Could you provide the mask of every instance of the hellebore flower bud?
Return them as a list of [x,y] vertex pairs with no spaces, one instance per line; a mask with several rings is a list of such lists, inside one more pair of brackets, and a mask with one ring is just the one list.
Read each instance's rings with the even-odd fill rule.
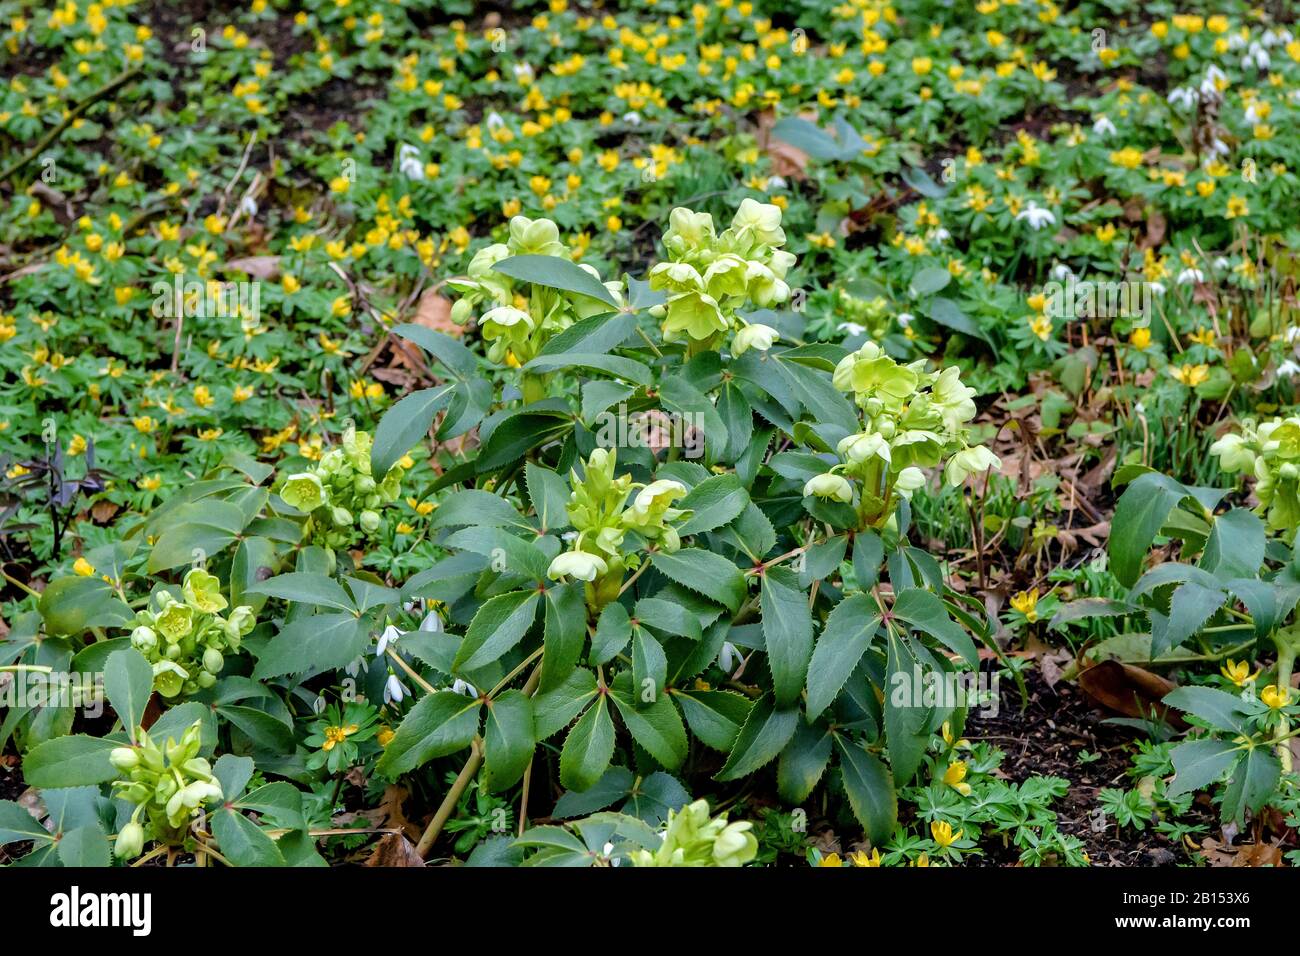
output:
[[379,529],[380,523],[380,516],[376,511],[366,509],[362,511],[359,516],[359,522],[362,530],[368,533],[372,533]]
[[224,664],[224,656],[215,648],[208,647],[203,654],[203,666],[206,671],[214,675],[220,672]]
[[121,860],[132,859],[142,853],[145,835],[143,827],[135,821],[130,821],[117,835],[114,847],[114,855]]
[[119,747],[110,752],[110,761],[115,768],[125,773],[130,771],[139,765],[140,761],[139,753],[135,747]]

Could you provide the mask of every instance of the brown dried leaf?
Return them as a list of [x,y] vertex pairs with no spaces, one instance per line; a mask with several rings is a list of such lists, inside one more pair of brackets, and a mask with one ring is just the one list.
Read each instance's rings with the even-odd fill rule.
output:
[[239,271],[261,280],[271,280],[280,272],[280,255],[263,255],[242,258],[228,261],[223,267],[224,271]]
[[451,302],[440,294],[435,287],[422,293],[413,321],[417,324],[454,337],[462,337],[465,329],[451,320]]
[[425,867],[425,862],[416,851],[415,845],[401,833],[388,833],[377,842],[365,865],[369,867]]
[[1181,717],[1161,703],[1162,699],[1176,687],[1173,683],[1161,676],[1134,665],[1108,660],[1087,669],[1079,675],[1079,686],[1090,698],[1111,711],[1133,718],[1147,718],[1153,714],[1179,728],[1186,726]]

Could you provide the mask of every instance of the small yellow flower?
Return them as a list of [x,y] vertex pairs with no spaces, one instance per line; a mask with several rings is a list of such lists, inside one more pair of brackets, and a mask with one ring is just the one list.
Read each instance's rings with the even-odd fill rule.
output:
[[93,576],[96,572],[95,567],[83,557],[79,557],[73,565],[73,569],[76,574],[83,577],[88,577]]
[[857,851],[849,854],[849,858],[854,867],[858,867],[877,868],[881,866],[881,856],[879,850],[874,848],[869,856],[865,851]]
[[1288,705],[1290,700],[1289,689],[1279,689],[1276,685],[1270,684],[1263,689],[1260,693],[1260,699],[1270,708],[1276,710],[1284,707]]
[[1027,591],[1023,591],[1011,597],[1011,604],[1014,609],[1024,615],[1028,623],[1035,623],[1038,619],[1038,614],[1036,608],[1040,594],[1036,587]]
[[1131,332],[1129,338],[1129,344],[1140,351],[1143,351],[1150,346],[1152,338],[1150,329],[1147,327],[1140,327]]
[[914,867],[920,867],[929,868],[929,861],[928,854],[922,852],[910,865]]
[[1229,198],[1227,204],[1225,214],[1225,218],[1230,219],[1244,216],[1249,214],[1249,208],[1246,200],[1242,197],[1234,195]]
[[1232,658],[1228,658],[1226,664],[1221,666],[1221,674],[1235,685],[1241,687],[1257,678],[1259,671],[1252,675],[1248,661],[1235,662]]
[[936,843],[942,848],[946,848],[962,838],[964,831],[960,830],[954,832],[952,826],[945,821],[936,820],[931,822],[930,827],[931,834]]
[[395,736],[395,732],[388,726],[382,726],[378,732],[376,739],[381,747],[387,747]]
[[1180,366],[1171,366],[1169,370],[1171,375],[1177,380],[1188,387],[1194,387],[1205,382],[1209,376],[1209,366],[1204,364],[1192,365],[1185,364]]
[[831,853],[822,857],[818,864],[819,867],[842,867],[843,863],[838,853]]
[[964,782],[968,769],[965,761],[953,761],[947,768],[942,778],[944,783],[956,790],[964,796],[969,796],[971,792],[971,786]]

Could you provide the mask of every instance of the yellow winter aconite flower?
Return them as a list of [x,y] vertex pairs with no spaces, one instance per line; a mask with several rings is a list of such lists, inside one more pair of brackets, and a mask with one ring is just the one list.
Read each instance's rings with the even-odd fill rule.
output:
[[954,831],[951,825],[947,821],[933,820],[930,825],[931,836],[941,848],[947,848],[962,838],[964,831],[960,830]]
[[1281,689],[1275,685],[1270,684],[1263,689],[1260,693],[1260,700],[1270,708],[1275,710],[1287,706],[1290,702],[1290,696],[1289,689]]
[[1112,164],[1128,169],[1135,169],[1142,164],[1143,156],[1141,151],[1133,147],[1126,147],[1109,153],[1109,159]]
[[1037,588],[1033,588],[1027,591],[1023,591],[1011,597],[1010,601],[1013,608],[1023,614],[1028,622],[1033,623],[1038,620],[1037,604],[1039,597],[1039,592]]
[[873,848],[870,855],[863,851],[856,851],[849,854],[849,858],[854,867],[876,868],[881,866],[881,855],[879,849]]
[[1247,201],[1241,196],[1234,195],[1229,197],[1224,215],[1225,218],[1230,219],[1248,215],[1249,213],[1249,207]]
[[1150,346],[1152,339],[1150,328],[1144,326],[1132,330],[1129,337],[1129,341],[1132,346],[1142,352]]
[[838,853],[831,853],[822,857],[818,863],[818,867],[829,867],[836,868],[844,866],[842,860]]
[[1204,364],[1194,365],[1185,364],[1169,367],[1169,372],[1176,380],[1189,387],[1196,387],[1209,379],[1209,366]]
[[968,771],[968,767],[964,761],[955,761],[949,764],[943,775],[943,782],[965,796],[969,796],[971,792],[971,786],[964,781]]
[[73,566],[73,570],[78,576],[87,577],[93,576],[96,572],[96,568],[88,561],[83,557],[78,557]]
[[1249,663],[1245,661],[1236,662],[1232,658],[1228,658],[1225,664],[1221,665],[1221,674],[1235,685],[1240,687],[1254,681],[1258,675],[1258,671],[1252,675]]

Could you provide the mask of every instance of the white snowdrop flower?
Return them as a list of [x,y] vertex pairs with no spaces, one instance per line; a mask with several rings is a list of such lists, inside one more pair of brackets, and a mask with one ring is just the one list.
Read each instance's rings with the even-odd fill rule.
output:
[[1226,75],[1215,65],[1211,64],[1207,69],[1206,76],[1200,86],[1201,97],[1210,100],[1222,100],[1222,95],[1218,85],[1220,81],[1226,81]]
[[602,849],[602,853],[603,857],[610,860],[611,866],[618,867],[622,861],[621,859],[610,859],[614,849],[614,844],[611,842],[606,842]]
[[1027,221],[1028,225],[1035,231],[1040,230],[1046,226],[1055,224],[1056,218],[1050,210],[1038,206],[1035,201],[1030,200],[1029,205],[1016,216],[1017,221]]
[[897,321],[900,326],[904,328],[909,327],[914,320],[914,317],[911,313],[903,312],[897,316]]
[[639,126],[642,119],[640,115],[637,111],[629,111],[622,116],[622,120],[632,126]]
[[493,111],[488,114],[485,119],[486,124],[489,129],[494,129],[503,126],[506,122],[499,113]]
[[947,228],[939,227],[930,231],[930,236],[934,241],[942,243],[947,241],[951,235]]
[[1293,378],[1300,374],[1300,365],[1293,360],[1289,359],[1279,365],[1277,374],[1281,377]]
[[399,170],[404,177],[416,181],[421,181],[425,178],[424,167],[417,148],[409,144],[403,144],[399,151]]
[[1092,128],[1094,133],[1100,136],[1105,136],[1114,135],[1117,131],[1112,121],[1106,115],[1101,115],[1095,121]]
[[1199,95],[1197,91],[1190,87],[1180,87],[1174,89],[1168,94],[1167,99],[1171,105],[1184,110],[1189,110],[1194,108],[1199,100]]
[[345,666],[345,672],[352,677],[356,677],[364,665],[364,660],[360,657],[358,657]]
[[382,657],[390,646],[395,648],[398,640],[403,633],[395,625],[388,625],[380,636],[376,650],[376,657]]
[[258,210],[258,206],[255,200],[250,196],[246,196],[241,200],[239,208],[242,214],[250,218],[256,217]]
[[1254,125],[1260,122],[1260,118],[1256,111],[1255,104],[1252,102],[1245,111],[1243,115],[1243,122],[1248,125]]
[[473,698],[479,697],[479,692],[473,685],[466,681],[458,678],[452,683],[451,692]]
[[767,184],[770,189],[783,189],[787,187],[787,182],[782,176],[774,175],[769,178]]
[[1254,68],[1260,71],[1265,71],[1270,68],[1271,57],[1267,50],[1257,42],[1252,42],[1248,51],[1242,60],[1242,68]]
[[574,530],[566,531],[561,535],[563,542],[570,543],[579,537],[579,532]]
[[1051,273],[1052,278],[1063,283],[1074,276],[1072,270],[1064,263],[1058,263],[1052,267]]
[[1211,143],[1208,150],[1212,156],[1226,156],[1230,153],[1230,149],[1226,143],[1216,137]]
[[866,327],[851,321],[847,321],[837,325],[837,331],[843,332],[850,336],[854,336],[863,334],[867,331]]
[[1154,281],[1147,284],[1153,294],[1163,296],[1167,290],[1163,283]]
[[1139,401],[1134,406],[1134,410],[1139,414],[1145,414],[1145,407],[1143,403]]
[[435,610],[430,610],[422,620],[419,626],[418,630],[422,632],[433,633],[441,633],[444,629],[442,618]]
[[1283,334],[1285,342],[1291,343],[1295,341],[1297,337],[1300,337],[1300,326],[1289,326]]
[[517,80],[527,82],[531,82],[535,76],[535,72],[531,64],[525,63],[516,63],[513,67],[514,74]]
[[1200,283],[1204,281],[1204,275],[1202,271],[1195,268],[1190,267],[1181,271],[1178,276],[1176,281],[1178,285],[1183,285],[1195,283]]
[[395,674],[390,674],[387,679],[384,689],[384,698],[386,703],[399,703],[406,697],[410,695],[409,689],[404,686]]
[[734,674],[744,660],[744,656],[734,644],[728,641],[724,641],[717,659],[719,667],[728,674]]
[[1229,260],[1225,257],[1221,256],[1214,260],[1214,267],[1219,270],[1224,270],[1228,268],[1230,264]]

